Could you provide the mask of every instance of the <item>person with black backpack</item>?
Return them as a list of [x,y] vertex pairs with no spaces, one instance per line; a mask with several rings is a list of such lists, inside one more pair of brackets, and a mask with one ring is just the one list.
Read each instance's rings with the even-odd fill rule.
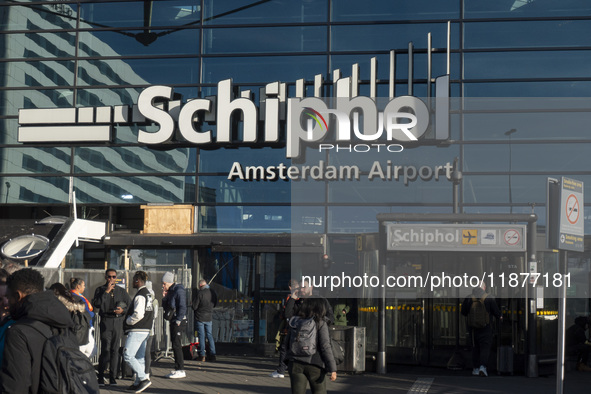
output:
[[327,321],[323,318],[326,314],[325,302],[320,298],[307,298],[302,301],[297,315],[290,318],[288,323],[289,328],[285,341],[288,347],[287,358],[289,362],[288,368],[292,394],[305,394],[309,382],[313,394],[326,394],[326,374],[330,373],[330,380],[334,382],[337,378],[337,366],[332,351]]
[[74,325],[72,329],[76,337],[77,343],[81,348],[81,352],[83,346],[88,344],[90,340],[90,336],[89,334],[92,326],[90,314],[86,310],[86,306],[84,301],[80,298],[72,294],[63,284],[56,282],[49,287],[49,290],[52,290],[60,302],[62,302],[70,312]]
[[467,317],[467,323],[472,339],[472,356],[473,368],[472,375],[477,376],[488,376],[487,366],[492,343],[493,333],[491,323],[491,315],[502,321],[502,315],[493,296],[489,295],[486,291],[486,285],[483,281],[480,286],[473,289],[472,294],[467,296],[464,300],[461,307],[461,314]]
[[11,315],[15,321],[6,334],[4,357],[0,374],[0,393],[100,393],[95,371],[89,359],[78,350],[76,341],[72,332],[73,322],[69,311],[58,299],[52,291],[44,291],[44,278],[37,270],[26,268],[11,274],[7,280],[7,293]]

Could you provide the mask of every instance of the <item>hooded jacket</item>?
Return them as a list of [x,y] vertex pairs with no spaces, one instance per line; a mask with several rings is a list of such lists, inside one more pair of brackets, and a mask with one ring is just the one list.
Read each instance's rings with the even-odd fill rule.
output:
[[38,393],[39,389],[42,352],[46,338],[34,328],[26,324],[28,320],[36,320],[50,327],[61,329],[74,327],[71,316],[67,308],[58,299],[51,290],[28,295],[13,316],[15,323],[7,330],[2,370],[0,374],[0,393]]

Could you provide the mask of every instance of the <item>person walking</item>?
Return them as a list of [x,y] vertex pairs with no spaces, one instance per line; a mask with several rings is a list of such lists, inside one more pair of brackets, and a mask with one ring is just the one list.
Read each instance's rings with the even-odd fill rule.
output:
[[486,291],[486,285],[483,281],[480,286],[473,289],[472,294],[467,296],[464,300],[461,307],[461,314],[468,317],[468,326],[471,333],[472,341],[472,356],[473,368],[472,375],[478,376],[488,376],[487,367],[492,343],[493,333],[491,323],[492,320],[491,315],[502,321],[502,315],[493,296],[489,295]]
[[187,327],[187,304],[186,291],[183,285],[174,283],[174,274],[171,272],[166,272],[163,276],[162,281],[163,297],[162,302],[165,319],[170,320],[170,335],[172,343],[173,352],[175,363],[175,369],[165,376],[172,379],[185,378],[186,374],[184,370],[184,358],[182,350],[182,333],[186,331]]
[[[286,342],[289,347],[287,357],[290,360],[288,369],[290,377],[290,382],[292,394],[305,394],[308,383],[313,394],[326,394],[326,377],[328,372],[331,381],[337,380],[337,368],[332,351],[328,328],[325,316],[327,314],[325,301],[320,298],[305,298],[301,303],[297,315],[291,318],[288,324],[290,328],[286,337]],[[297,319],[313,319],[316,326],[316,352],[311,355],[294,355],[292,344],[293,340],[298,335],[296,329],[298,324]]]
[[34,327],[31,322],[39,322],[42,327],[46,327],[47,331],[72,329],[73,323],[70,313],[64,304],[59,301],[52,291],[44,291],[44,278],[39,271],[29,268],[25,268],[15,272],[7,278],[7,295],[9,303],[10,315],[15,321],[6,333],[4,353],[0,375],[0,393],[40,393],[42,353],[47,338],[42,331]]
[[287,318],[285,312],[286,306],[289,301],[298,291],[300,287],[299,283],[296,279],[291,279],[288,284],[288,287],[290,291],[283,303],[280,315],[281,321],[279,327],[279,342],[278,346],[279,356],[278,368],[269,375],[274,378],[284,378],[288,367],[286,357],[287,353],[287,349],[284,345],[286,335],[288,331]]
[[203,278],[199,282],[199,290],[194,293],[193,298],[193,304],[195,324],[198,332],[199,344],[199,359],[202,363],[206,361],[206,349],[205,345],[206,337],[209,344],[209,361],[216,361],[216,353],[214,340],[212,334],[212,319],[213,309],[217,303],[217,297],[208,284]]
[[133,288],[137,289],[137,293],[134,297],[131,305],[128,309],[124,323],[124,330],[127,335],[123,355],[125,361],[135,373],[136,377],[134,383],[127,389],[139,393],[143,391],[152,384],[150,380],[146,375],[145,358],[147,340],[153,325],[154,317],[152,295],[146,287],[147,273],[143,271],[137,271],[133,277]]
[[[105,273],[106,283],[96,289],[92,302],[94,309],[97,310],[100,317],[100,333],[101,349],[99,357],[98,370],[98,375],[99,385],[104,386],[117,384],[116,378],[119,365],[119,351],[123,334],[123,321],[128,308],[131,302],[130,297],[125,289],[117,285],[117,271],[114,269],[107,269]],[[104,373],[108,365],[110,372],[109,380],[105,381]]]

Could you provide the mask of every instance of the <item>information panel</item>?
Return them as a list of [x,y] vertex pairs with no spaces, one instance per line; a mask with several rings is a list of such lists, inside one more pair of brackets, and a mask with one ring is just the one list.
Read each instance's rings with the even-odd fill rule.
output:
[[564,250],[584,252],[584,206],[583,183],[584,182],[568,178],[562,177],[561,188],[560,219],[558,248]]
[[429,251],[475,251],[522,252],[526,250],[526,225],[472,224],[409,224],[387,223],[387,250],[399,250],[410,251],[414,250]]

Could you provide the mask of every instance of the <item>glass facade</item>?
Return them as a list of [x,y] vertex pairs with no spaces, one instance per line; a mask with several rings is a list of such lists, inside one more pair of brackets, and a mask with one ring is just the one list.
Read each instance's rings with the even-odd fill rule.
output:
[[[278,143],[212,147],[186,143],[176,132],[171,142],[154,147],[138,143],[139,131],[156,132],[156,124],[115,124],[109,143],[25,143],[19,142],[19,109],[134,106],[143,90],[157,84],[172,87],[181,104],[215,95],[219,81],[231,78],[237,94],[259,103],[262,88],[276,81],[285,83],[285,97],[295,97],[300,78],[306,95],[334,96],[334,76],[350,77],[359,64],[359,95],[388,97],[391,88],[396,95],[430,96],[434,90],[431,79],[449,72],[451,98],[591,98],[591,46],[587,37],[591,26],[591,3],[585,0],[553,1],[398,0],[394,1],[306,0],[253,2],[200,0],[144,1],[0,1],[0,200],[3,219],[28,219],[44,211],[67,209],[72,189],[85,212],[99,212],[103,220],[108,214],[101,207],[115,208],[116,221],[133,230],[141,230],[141,219],[129,213],[145,204],[189,204],[195,206],[195,233],[314,233],[335,236],[378,232],[376,214],[387,212],[451,213],[456,202],[463,213],[538,213],[541,228],[545,227],[546,178],[573,177],[591,188],[589,105],[575,110],[538,111],[534,124],[529,113],[511,111],[510,103],[492,114],[482,108],[468,109],[452,105],[449,142],[441,145],[417,145],[399,154],[379,155],[379,161],[393,160],[395,166],[433,167],[457,161],[463,174],[457,202],[453,200],[453,183],[447,179],[414,179],[408,183],[373,180],[299,183],[287,180],[240,181],[227,179],[233,163],[239,162],[245,167],[291,166],[292,161],[285,156],[285,129],[280,129]],[[307,150],[308,160],[323,160],[326,165],[356,164],[366,176],[376,156]],[[265,288],[284,289],[287,278],[264,278]],[[244,131],[237,116],[233,116],[232,142],[243,138]],[[255,257],[240,253],[241,270],[251,270]],[[216,136],[216,123],[206,121],[193,123]],[[428,33],[432,34],[432,62],[428,61]],[[250,283],[239,288],[250,295],[255,290]],[[378,59],[375,74],[370,65],[372,57]],[[200,249],[203,261],[215,258]],[[272,254],[264,263],[276,268]],[[395,70],[388,68],[392,54],[395,60]],[[315,76],[322,76],[322,85],[315,86]],[[447,67],[448,23],[450,62]],[[572,127],[562,127],[567,116]]]
[[[286,162],[280,149],[254,150],[250,148],[205,150],[195,146],[156,150],[137,145],[137,126],[118,125],[109,146],[51,147],[25,147],[17,141],[18,109],[134,105],[142,90],[153,85],[171,86],[182,101],[215,93],[218,81],[231,78],[234,84],[258,97],[260,88],[274,81],[286,82],[289,95],[294,95],[295,80],[305,79],[308,92],[315,75],[324,76],[323,95],[332,94],[332,71],[339,69],[343,76],[350,76],[352,64],[359,64],[359,93],[369,95],[370,57],[377,57],[377,95],[387,94],[389,50],[396,50],[396,95],[408,93],[408,42],[414,43],[413,95],[426,95],[427,34],[431,32],[433,49],[432,76],[446,74],[447,24],[450,20],[450,56],[451,96],[462,97],[588,97],[590,50],[585,38],[591,10],[583,0],[556,4],[542,1],[484,4],[470,0],[373,2],[362,6],[352,1],[295,1],[286,6],[276,1],[251,4],[190,0],[186,1],[46,2],[23,2],[0,4],[1,71],[5,78],[1,88],[0,121],[2,161],[0,191],[6,204],[67,204],[68,194],[41,185],[70,175],[83,204],[189,203],[198,205],[223,204],[226,212],[236,211],[222,231],[249,231],[243,204],[269,205],[289,216],[290,182],[261,182],[243,185],[223,179],[231,162],[238,158],[246,165]],[[519,122],[519,114],[497,114],[494,124],[480,122],[478,113],[463,113],[452,121],[451,142],[447,148],[418,147],[395,160],[416,163],[437,156],[448,162],[457,156],[465,177],[461,187],[460,205],[470,212],[513,209],[525,210],[528,204],[544,205],[544,196],[537,184],[549,173],[585,177],[588,134],[583,127],[553,133],[554,127],[528,128],[527,121]],[[317,186],[313,202],[325,207],[325,216],[339,210],[331,204],[363,205],[370,203],[396,210],[400,206],[452,208],[450,184],[417,182],[404,186],[394,184],[392,193],[373,193],[380,185],[326,184]],[[328,228],[335,218],[323,217],[321,232],[357,232],[346,228]],[[251,231],[277,231],[276,223],[265,221],[254,226]],[[561,115],[542,114],[546,126],[557,121]],[[205,217],[198,230],[217,231]],[[127,194],[112,185],[128,178]],[[587,124],[588,112],[569,115],[580,117],[580,125]],[[518,131],[509,137],[502,133],[518,124]],[[511,183],[512,191],[507,190],[509,176],[520,181]],[[355,188],[368,195],[360,199]],[[572,158],[565,164],[564,154]]]

